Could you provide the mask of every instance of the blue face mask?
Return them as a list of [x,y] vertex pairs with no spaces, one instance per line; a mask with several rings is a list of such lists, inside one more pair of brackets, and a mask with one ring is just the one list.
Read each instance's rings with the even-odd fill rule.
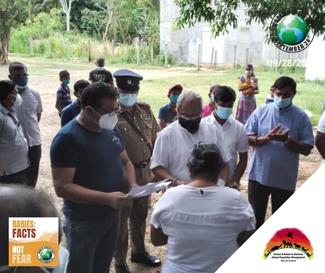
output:
[[289,98],[284,99],[280,97],[274,96],[274,102],[279,109],[282,109],[287,107],[292,103],[292,99],[291,97]]
[[28,77],[20,77],[16,79],[15,78],[14,82],[17,86],[18,90],[19,88],[23,89],[26,88],[26,87],[28,83]]
[[129,93],[120,93],[119,97],[119,101],[120,103],[121,104],[125,106],[130,107],[134,105],[137,101],[137,94]]
[[173,103],[177,103],[178,97],[180,96],[176,95],[171,95],[170,97],[170,101]]
[[227,120],[230,116],[231,115],[233,110],[232,109],[232,108],[217,106],[217,109],[215,110],[215,114],[221,119]]
[[66,79],[62,81],[63,85],[68,86],[70,84],[70,80]]

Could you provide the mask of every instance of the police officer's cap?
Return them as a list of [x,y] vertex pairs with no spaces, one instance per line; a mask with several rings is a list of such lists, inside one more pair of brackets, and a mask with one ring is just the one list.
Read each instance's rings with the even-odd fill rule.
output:
[[139,84],[142,79],[143,81],[143,77],[140,75],[130,70],[126,69],[120,69],[122,70],[118,70],[112,74],[115,77],[117,86],[121,89],[125,91],[137,92],[139,89]]

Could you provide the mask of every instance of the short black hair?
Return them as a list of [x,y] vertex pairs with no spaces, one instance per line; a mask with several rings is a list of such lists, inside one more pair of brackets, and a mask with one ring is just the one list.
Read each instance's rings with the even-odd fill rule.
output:
[[59,76],[60,80],[68,76],[70,76],[70,74],[67,70],[63,70],[59,72]]
[[11,74],[15,71],[19,70],[23,70],[27,72],[27,68],[23,63],[19,62],[12,62],[11,64],[10,62],[9,69],[9,73]]
[[101,67],[103,67],[105,64],[105,59],[103,58],[98,58],[96,62],[97,65]]
[[8,80],[1,80],[0,83],[0,100],[1,102],[6,99],[9,95],[14,89],[15,88],[15,84],[12,81]]
[[79,81],[75,82],[74,86],[74,90],[75,94],[76,94],[90,85],[90,84],[87,80],[83,80],[84,79],[80,80],[77,80]]
[[294,79],[290,77],[285,76],[281,76],[283,77],[280,77],[275,81],[273,85],[275,89],[282,89],[286,87],[289,87],[294,94],[296,94],[296,83]]
[[213,90],[214,100],[216,102],[220,101],[225,102],[235,102],[236,98],[236,93],[231,87],[227,86],[222,86],[219,85],[211,87],[211,89],[214,88]]
[[194,147],[192,151],[191,156],[187,164],[190,173],[191,179],[199,178],[203,178],[208,180],[217,182],[221,168],[223,168],[224,164],[220,152],[218,148],[215,144],[198,143]]
[[84,108],[89,105],[90,106],[96,109],[101,107],[102,101],[105,98],[113,100],[115,100],[118,98],[118,94],[113,86],[110,85],[102,82],[97,82],[90,85],[84,89],[82,94],[81,97],[81,107]]

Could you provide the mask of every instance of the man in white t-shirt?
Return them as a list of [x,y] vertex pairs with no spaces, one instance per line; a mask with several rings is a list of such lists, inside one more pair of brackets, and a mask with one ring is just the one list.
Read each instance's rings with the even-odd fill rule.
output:
[[[158,135],[153,152],[150,168],[155,176],[160,179],[168,179],[173,181],[173,185],[187,184],[190,180],[190,175],[186,165],[194,145],[200,142],[205,143],[215,143],[220,150],[222,158],[225,163],[229,162],[230,156],[221,131],[212,124],[201,122],[202,102],[201,96],[194,92],[190,91],[181,94],[178,99],[176,108],[178,116],[178,120],[165,127]],[[221,179],[225,181],[229,181],[229,167],[226,163],[226,167],[222,170]]]
[[316,139],[316,146],[323,159],[325,160],[325,110],[322,115],[318,124]]
[[232,110],[236,97],[236,92],[231,88],[227,86],[221,86],[217,85],[212,87],[216,108],[212,114],[201,121],[204,123],[214,124],[219,130],[223,132],[225,142],[228,147],[230,155],[229,167],[230,181],[230,185],[235,188],[238,188],[240,184],[240,180],[245,171],[247,164],[249,146],[248,142],[248,138],[244,129],[244,125],[239,122],[230,116],[232,114]]

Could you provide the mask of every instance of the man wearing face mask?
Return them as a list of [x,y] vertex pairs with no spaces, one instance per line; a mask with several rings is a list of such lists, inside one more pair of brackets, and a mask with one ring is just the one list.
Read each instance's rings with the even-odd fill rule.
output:
[[158,117],[159,121],[159,124],[162,130],[164,128],[171,123],[176,120],[177,116],[176,109],[176,104],[177,100],[183,89],[183,88],[180,84],[176,84],[169,89],[167,96],[171,102],[166,105],[160,108]]
[[11,81],[8,80],[4,81],[0,81],[0,183],[8,183],[27,184],[27,173],[29,165],[27,140],[25,139],[22,127],[17,117],[15,109],[13,107],[18,93],[14,83]]
[[229,169],[230,177],[230,183],[229,185],[235,188],[239,188],[240,184],[240,180],[245,171],[247,165],[248,151],[249,150],[248,139],[246,135],[245,129],[243,124],[231,117],[233,110],[234,103],[236,99],[236,92],[231,87],[215,85],[211,89],[214,96],[214,101],[216,109],[214,111],[210,116],[204,118],[202,122],[213,124],[224,134],[224,139],[230,153]]
[[115,127],[117,123],[117,117],[115,112],[117,108],[117,99],[118,95],[113,87],[104,83],[96,83],[85,88],[81,97],[82,111],[77,117],[61,129],[54,139],[51,146],[51,164],[55,190],[57,195],[63,199],[64,203],[63,212],[65,216],[64,229],[67,239],[67,247],[70,253],[70,258],[67,273],[109,273],[110,264],[115,250],[118,233],[119,217],[119,208],[129,205],[129,199],[126,194],[122,193],[125,179],[130,186],[136,183],[134,168],[126,152],[120,131]]
[[30,162],[30,167],[28,171],[28,186],[35,187],[37,182],[39,172],[39,168],[42,150],[41,147],[41,138],[39,124],[41,118],[41,114],[43,110],[41,98],[38,92],[28,86],[28,80],[27,67],[23,64],[18,62],[10,63],[9,70],[9,78],[15,83],[21,99],[15,103],[14,107],[17,112],[18,118],[21,123],[25,136],[27,140],[29,149],[28,153]]
[[293,99],[296,94],[296,82],[290,77],[283,76],[277,79],[274,84],[274,102],[265,105],[255,110],[249,119],[245,127],[246,133],[249,137],[249,144],[254,148],[249,170],[249,199],[255,212],[258,228],[262,225],[265,219],[269,195],[271,195],[272,203],[272,214],[294,193],[296,185],[300,154],[306,156],[310,154],[314,144],[314,140],[312,126],[308,116],[304,111],[293,105]]
[[[162,179],[168,179],[172,181],[174,186],[182,184],[186,184],[191,181],[190,174],[186,164],[194,145],[200,142],[205,143],[215,143],[220,150],[223,162],[228,163],[230,158],[228,148],[225,144],[223,133],[214,125],[205,122],[201,122],[202,104],[202,100],[201,96],[194,92],[190,91],[181,94],[178,99],[177,104],[177,108],[178,120],[162,130],[158,136],[154,149],[150,168],[154,175]],[[219,181],[219,183],[224,183],[229,181],[228,164],[225,164],[227,167],[223,169],[221,177],[224,181]]]
[[[137,185],[144,185],[151,181],[150,163],[150,159],[157,134],[160,128],[148,104],[138,102],[139,84],[144,77],[130,70],[122,69],[113,73],[119,93],[119,97],[120,109],[118,113],[118,126],[125,142],[125,148],[135,168]],[[117,249],[115,255],[115,262],[116,272],[121,273],[125,273],[130,272],[126,261],[128,246],[128,219],[130,219],[131,249],[131,261],[149,266],[158,266],[161,264],[160,260],[146,252],[144,242],[146,223],[146,219],[148,212],[149,200],[149,196],[145,197],[137,198],[133,200],[129,207],[121,210],[121,223]],[[125,193],[130,189],[129,185],[126,185]]]

